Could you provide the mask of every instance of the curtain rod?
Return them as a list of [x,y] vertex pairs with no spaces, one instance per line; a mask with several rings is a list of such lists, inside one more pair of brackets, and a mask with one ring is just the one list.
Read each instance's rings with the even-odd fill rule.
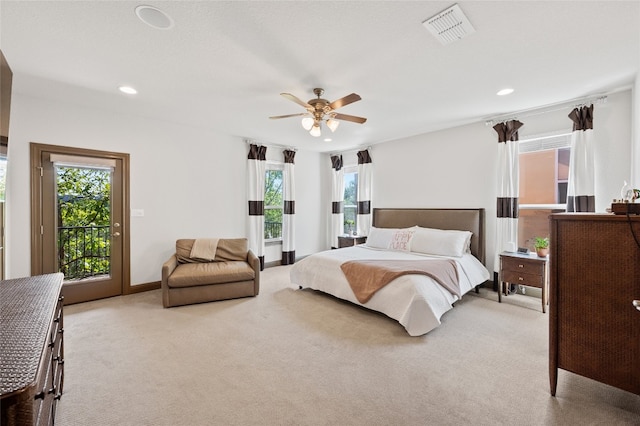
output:
[[598,104],[606,103],[608,95],[598,95],[596,96],[578,98],[568,101],[519,111],[513,113],[498,115],[485,121],[485,126],[491,126],[494,124],[520,118],[521,117],[526,117],[544,114],[565,109],[569,106],[580,107],[593,103]]
[[367,147],[361,146],[355,148],[337,152],[329,152],[329,156],[333,156],[339,154],[343,154],[349,152],[353,152],[358,151],[363,149],[370,150],[373,148],[370,146],[365,146]]
[[293,147],[274,144],[268,144],[257,142],[253,140],[247,139],[243,140],[247,143],[247,145],[255,144],[260,146],[264,146],[268,148],[278,148],[287,150],[291,150],[297,153],[298,149],[294,147]]

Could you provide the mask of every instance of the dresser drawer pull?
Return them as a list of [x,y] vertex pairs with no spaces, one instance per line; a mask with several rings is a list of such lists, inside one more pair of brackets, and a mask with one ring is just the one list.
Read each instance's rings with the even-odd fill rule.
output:
[[520,281],[524,281],[523,277],[518,277],[519,282]]
[[518,264],[519,269],[520,268],[524,268],[524,265],[522,264]]
[[34,395],[34,399],[44,399],[45,397],[45,395],[43,391],[40,392]]
[[48,391],[49,394],[55,394],[56,390],[56,387],[55,386],[50,389]]
[[56,400],[60,400],[62,395],[62,393],[59,393],[55,395],[54,398]]
[[58,299],[59,303],[60,302],[64,301],[64,296],[61,295]]
[[640,300],[633,300],[633,302],[632,303],[635,308],[640,311]]
[[64,333],[64,329],[63,328],[58,331],[59,334],[63,334]]

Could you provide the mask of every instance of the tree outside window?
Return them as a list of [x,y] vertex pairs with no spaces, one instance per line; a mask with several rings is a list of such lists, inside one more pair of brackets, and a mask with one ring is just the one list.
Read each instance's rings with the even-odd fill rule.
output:
[[69,167],[57,167],[57,177],[56,184],[57,188],[58,270],[64,274],[66,280],[79,279],[110,274],[111,175],[111,171],[100,169]]
[[344,212],[344,228],[343,232],[346,234],[351,234],[357,230],[357,198],[358,176],[357,172],[349,172],[345,171],[344,176]]
[[265,207],[265,219],[264,235],[265,241],[282,240],[283,202],[283,170],[272,168],[266,170],[264,203]]

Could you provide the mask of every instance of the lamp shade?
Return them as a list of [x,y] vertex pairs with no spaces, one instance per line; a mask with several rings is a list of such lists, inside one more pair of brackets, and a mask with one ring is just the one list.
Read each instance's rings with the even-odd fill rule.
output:
[[309,132],[312,136],[317,137],[321,136],[321,131],[319,123],[315,123]]
[[339,121],[332,118],[331,118],[327,120],[327,125],[333,133],[337,129],[340,123]]
[[310,131],[314,124],[314,119],[311,117],[304,117],[301,122],[302,126],[305,130]]

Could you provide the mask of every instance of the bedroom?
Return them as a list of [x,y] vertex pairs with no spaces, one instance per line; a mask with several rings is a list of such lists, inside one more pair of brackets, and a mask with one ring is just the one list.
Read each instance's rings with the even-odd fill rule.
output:
[[[160,118],[147,115],[145,107],[135,112],[135,98],[122,98],[109,87],[91,90],[86,80],[68,81],[61,76],[21,74],[20,42],[6,33],[12,25],[6,20],[15,6],[4,0],[0,6],[2,25],[1,48],[15,71],[11,118],[8,182],[7,265],[8,278],[30,274],[29,169],[29,142],[130,153],[131,157],[131,208],[144,210],[144,217],[131,217],[131,286],[155,283],[160,279],[159,264],[172,253],[175,239],[203,234],[225,236],[245,235],[246,231],[245,205],[247,137],[272,145],[291,145],[275,136],[263,136],[250,128],[241,133],[207,125],[210,116],[223,113],[226,107],[217,104],[193,115],[203,119],[202,125],[166,118],[175,112],[162,109]],[[407,113],[407,119],[400,120],[401,136],[385,136],[380,143],[371,144],[375,171],[374,201],[379,207],[484,207],[488,218],[495,217],[495,194],[496,134],[484,121],[496,115],[563,102],[602,91],[600,81],[596,77],[579,90],[553,101],[497,107],[461,125],[441,119],[435,130],[411,132],[413,124],[428,114]],[[384,115],[385,108],[400,108],[405,96],[427,96],[436,91],[432,84],[397,85],[397,99],[391,93],[375,96],[356,85],[358,79],[373,85],[385,76],[347,73],[328,66],[317,72],[305,70],[307,53],[304,60],[289,60],[271,67],[269,58],[259,58],[268,75],[247,85],[269,101],[251,116],[261,127],[274,126],[266,118],[270,115],[295,111],[293,106],[278,98],[278,92],[290,91],[305,99],[314,85],[322,83],[332,100],[352,90],[361,94],[364,100],[349,107],[349,113],[365,115],[374,123],[373,109],[379,109],[377,122],[395,119]],[[595,125],[608,145],[599,152],[598,211],[602,211],[618,193],[624,180],[637,182],[639,133],[638,128],[638,30],[634,28],[629,44],[635,47],[635,74],[632,79],[607,91],[607,103],[595,106]],[[297,255],[302,257],[329,247],[327,210],[330,203],[330,164],[327,143],[308,137],[296,122],[277,123],[277,132],[284,128],[309,148],[300,147],[296,157]],[[520,138],[570,128],[566,110],[524,118]],[[451,5],[445,2],[425,2],[415,31],[423,36],[431,49],[441,48],[419,22]],[[273,39],[255,40],[259,49],[250,49],[248,38],[238,37],[235,49],[257,55]],[[240,116],[254,99],[252,94],[229,103],[226,110]],[[493,262],[495,228],[492,219],[487,219],[487,265]],[[597,44],[588,63],[608,62],[610,47]],[[490,24],[472,18],[478,32],[447,49],[460,49]],[[521,6],[513,10],[544,17],[544,6]],[[188,181],[212,181],[203,196],[201,188],[184,185]],[[39,17],[61,18],[54,6],[38,5],[48,11]],[[345,163],[355,165],[355,148],[345,149]],[[216,78],[229,77],[240,69],[224,69],[215,73]],[[341,132],[348,135],[350,123],[345,123],[335,132],[336,146]],[[464,11],[473,18],[474,2],[461,2]],[[539,69],[543,82],[552,63],[546,61]],[[484,96],[466,101],[462,98],[457,102],[474,105],[485,101]],[[268,159],[280,160],[279,149],[268,149]],[[536,20],[517,23],[533,33]],[[172,67],[172,60],[166,57],[153,64]],[[370,146],[366,139],[356,134],[357,146]],[[280,254],[268,252],[266,262],[278,261]],[[436,104],[444,106],[448,96],[439,93]],[[638,16],[637,2],[626,2],[627,6]],[[75,57],[73,67],[82,69],[83,61]],[[409,67],[401,77],[415,79]],[[304,22],[311,27],[316,9]],[[349,70],[355,69],[356,62],[367,60],[349,60]],[[158,44],[147,39],[140,49]],[[634,23],[634,15],[616,15]],[[485,90],[492,99],[498,87]],[[218,88],[221,97],[228,96],[228,89]],[[29,61],[47,61],[47,55]],[[164,95],[158,92],[154,96],[161,102]],[[230,31],[231,21],[221,27]],[[532,96],[540,84],[527,92]],[[619,70],[626,79],[627,69]],[[92,68],[99,80],[100,71]],[[527,51],[534,59],[538,53]],[[160,51],[168,56],[176,52]],[[514,58],[507,58],[510,67]]]

